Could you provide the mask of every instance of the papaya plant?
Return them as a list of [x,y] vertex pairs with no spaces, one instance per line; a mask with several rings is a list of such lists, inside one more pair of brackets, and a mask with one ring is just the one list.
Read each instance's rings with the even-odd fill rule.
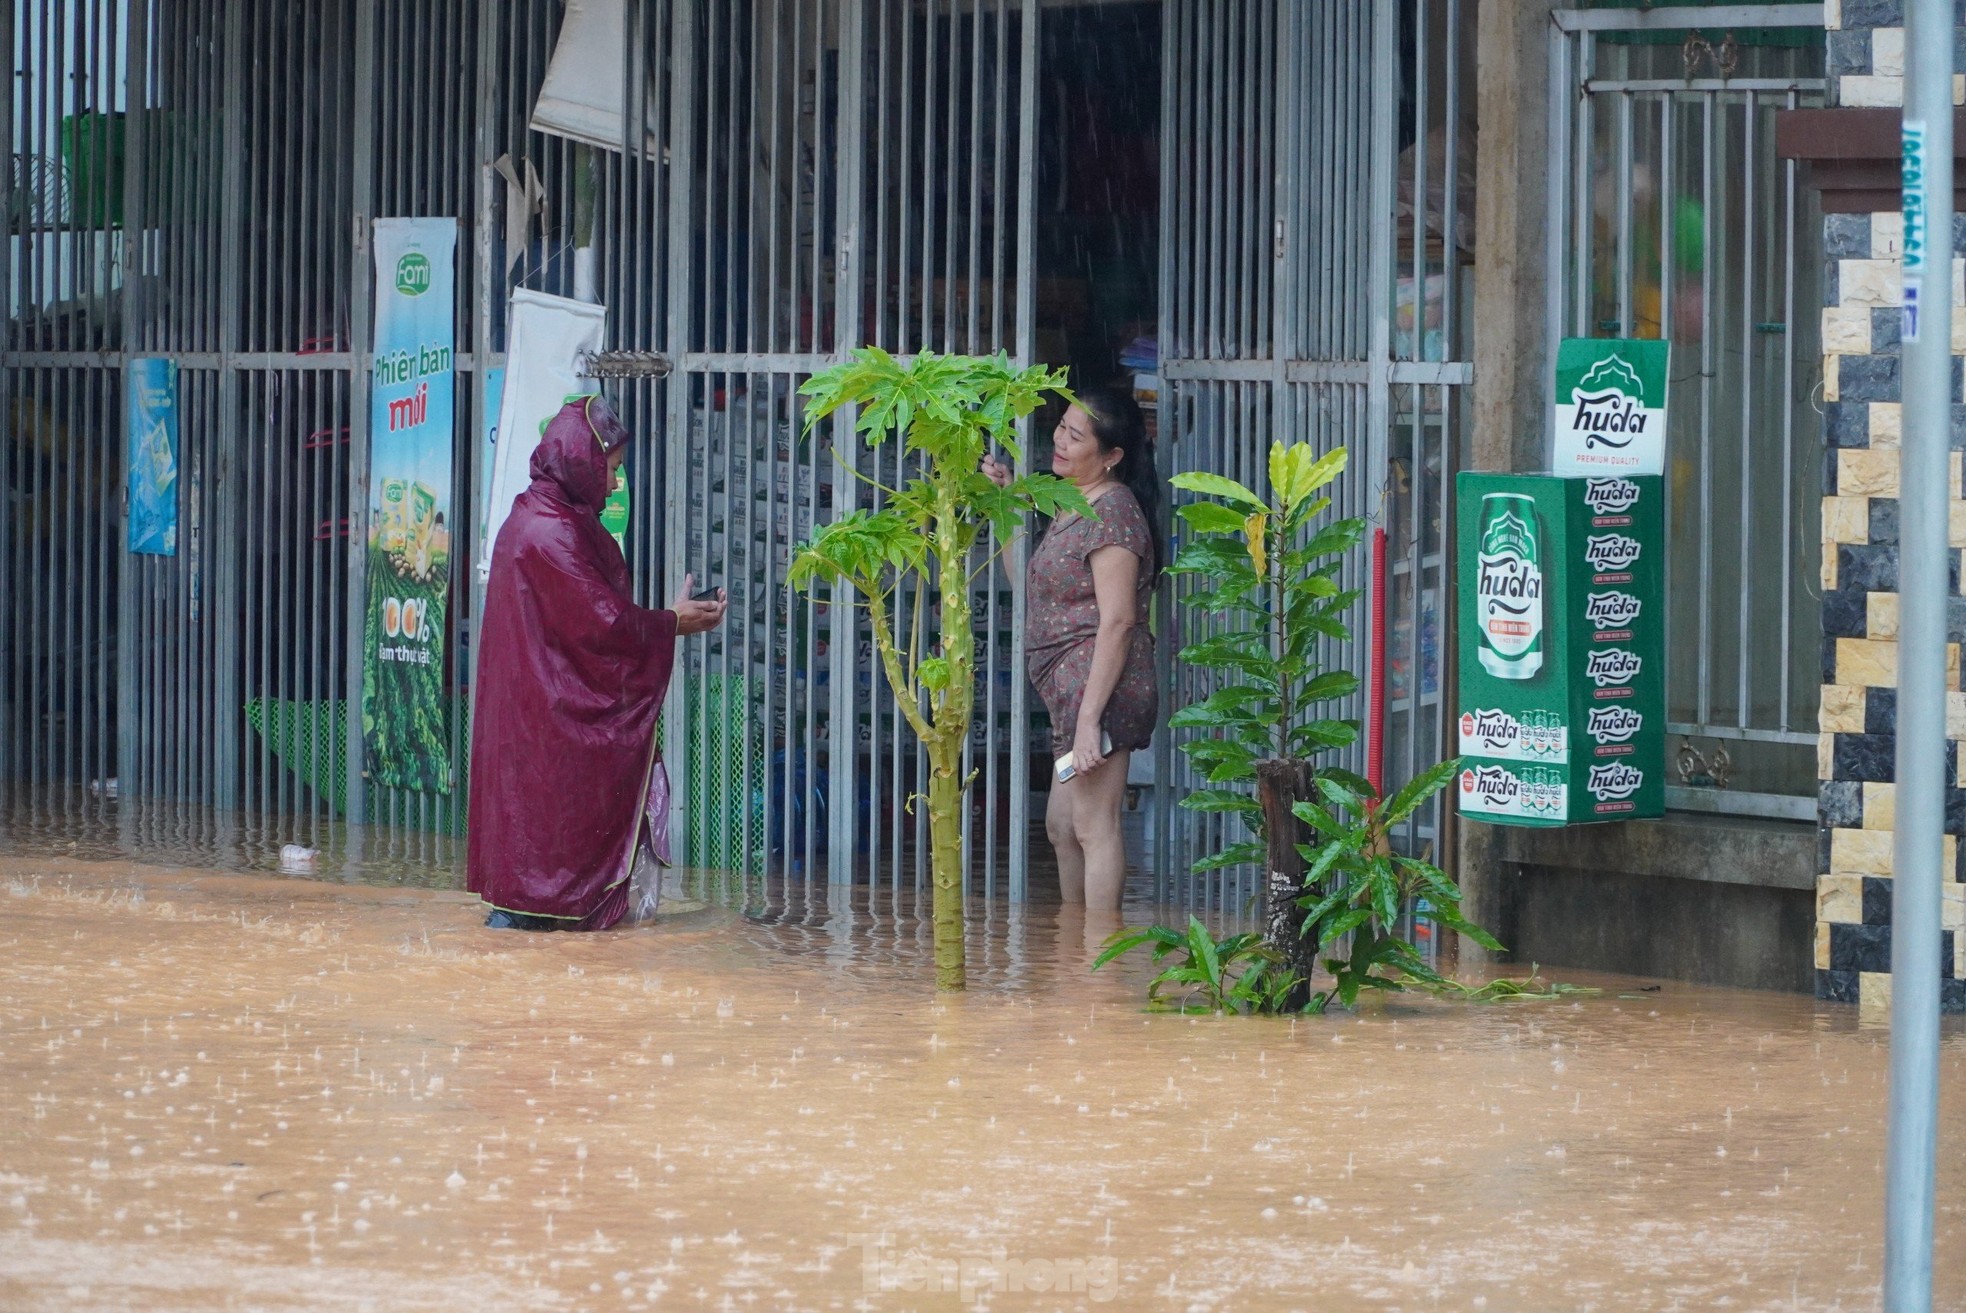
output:
[[[794,555],[789,577],[793,587],[833,584],[836,600],[849,588],[866,617],[877,657],[900,710],[929,760],[927,785],[934,954],[938,989],[960,990],[965,987],[961,827],[967,780],[961,771],[975,704],[975,656],[970,597],[975,577],[994,568],[994,554],[975,551],[992,528],[998,545],[1010,542],[1030,512],[1053,516],[1069,511],[1097,518],[1076,487],[1052,474],[1026,474],[1001,487],[979,471],[981,459],[993,446],[1020,460],[1017,426],[1052,394],[1067,396],[1064,370],[1014,367],[1006,356],[972,357],[923,352],[906,361],[869,346],[805,384],[807,433],[842,407],[857,407],[855,429],[870,449],[899,440],[916,473],[899,487],[888,487],[841,464],[877,491],[880,503],[819,526]],[[896,634],[894,598],[909,587],[918,600],[910,635]],[[920,597],[933,596],[936,632],[923,641]]]

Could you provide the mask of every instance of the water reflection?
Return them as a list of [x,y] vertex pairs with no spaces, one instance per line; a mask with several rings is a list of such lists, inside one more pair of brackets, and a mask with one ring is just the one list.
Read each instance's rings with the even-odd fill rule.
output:
[[129,862],[233,872],[278,871],[282,846],[295,843],[318,851],[314,878],[351,883],[443,889],[463,888],[463,841],[426,831],[353,826],[329,817],[234,812],[170,799],[100,797],[79,786],[20,786],[0,795],[0,854],[19,856],[61,856],[97,862]]
[[[0,801],[0,856],[38,857],[227,873],[279,873],[282,847],[297,843],[318,851],[313,869],[290,877],[331,883],[439,890],[463,890],[465,843],[445,835],[312,818],[223,812],[207,806],[154,799],[101,798],[80,789],[17,789]],[[932,958],[927,889],[914,887],[911,861],[902,864],[905,880],[829,884],[823,871],[809,879],[715,871],[672,872],[665,895],[669,918],[695,907],[763,950],[814,957],[850,978],[918,968]],[[1055,879],[1043,865],[1049,853],[1041,838],[1033,842],[1032,902],[1019,904],[973,892],[965,904],[971,981],[988,987],[1025,988],[1046,971],[1087,968],[1112,932],[1122,926],[1186,917],[1186,912],[1134,896],[1117,917],[1058,904]],[[1243,928],[1245,917],[1214,915],[1204,921]],[[1137,896],[1151,891],[1151,881],[1137,872],[1130,886]]]

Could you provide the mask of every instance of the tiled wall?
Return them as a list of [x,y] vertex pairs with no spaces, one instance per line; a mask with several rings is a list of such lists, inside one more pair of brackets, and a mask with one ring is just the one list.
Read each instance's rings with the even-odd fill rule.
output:
[[[1902,106],[1905,47],[1903,0],[1826,0],[1827,43],[1826,60],[1833,104],[1850,108]],[[1955,0],[1955,68],[1966,70],[1966,0]],[[1966,103],[1966,71],[1955,75],[1954,103]]]
[[[1898,531],[1900,215],[1892,213],[1825,216],[1826,291],[1822,322],[1826,443],[1823,512],[1823,680],[1819,748],[1819,870],[1815,967],[1819,997],[1869,1004],[1888,1003],[1895,767]],[[1962,884],[1960,836],[1966,836],[1966,765],[1958,746],[1966,737],[1966,693],[1960,692],[1960,644],[1966,637],[1966,599],[1959,596],[1961,548],[1966,548],[1966,499],[1962,499],[1962,449],[1966,449],[1966,406],[1962,406],[1960,354],[1966,351],[1966,264],[1953,260],[1952,554],[1948,662],[1947,822],[1942,1001],[1948,1010],[1966,1010],[1966,884]],[[1828,0],[1827,64],[1833,102],[1847,108],[1902,105],[1904,42],[1902,0]],[[1966,29],[1955,26],[1955,67],[1966,67]],[[1954,253],[1966,252],[1966,217],[1954,226]],[[1955,78],[1954,102],[1966,101],[1966,80]]]

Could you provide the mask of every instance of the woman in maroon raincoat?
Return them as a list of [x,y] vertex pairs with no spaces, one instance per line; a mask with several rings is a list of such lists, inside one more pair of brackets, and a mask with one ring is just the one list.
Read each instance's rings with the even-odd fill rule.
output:
[[690,581],[671,610],[651,610],[634,604],[623,553],[598,519],[630,436],[602,397],[570,400],[549,424],[530,462],[532,482],[516,499],[494,547],[484,618],[472,741],[468,887],[492,907],[486,925],[499,928],[600,930],[616,925],[628,910],[630,879],[639,846],[665,853],[666,789],[655,742],[657,720],[672,669],[677,636],[713,629],[724,618],[724,601],[689,601]]

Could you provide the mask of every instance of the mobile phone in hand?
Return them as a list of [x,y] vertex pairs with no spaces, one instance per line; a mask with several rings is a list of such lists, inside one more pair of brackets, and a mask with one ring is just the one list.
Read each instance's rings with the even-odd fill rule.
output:
[[[1055,772],[1060,783],[1067,782],[1075,776],[1076,770],[1073,753],[1068,753],[1055,760]],[[1100,752],[1104,755],[1110,756],[1112,749],[1110,734],[1102,731]]]
[[718,601],[719,588],[713,587],[695,594],[691,598],[691,602],[709,603]]

